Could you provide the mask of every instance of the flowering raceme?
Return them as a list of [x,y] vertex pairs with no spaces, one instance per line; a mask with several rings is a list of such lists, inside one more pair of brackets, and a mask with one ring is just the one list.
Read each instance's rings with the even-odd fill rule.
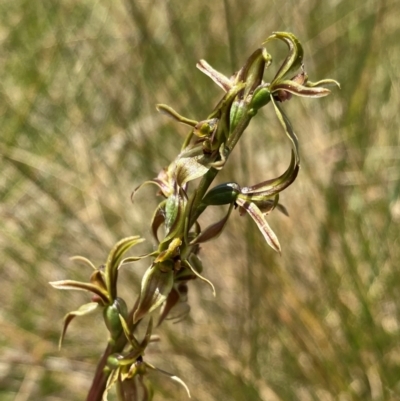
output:
[[[65,316],[61,342],[72,319],[89,313],[100,307],[103,311],[104,322],[109,332],[108,346],[100,362],[87,400],[98,401],[104,393],[104,400],[113,385],[117,385],[117,393],[120,400],[151,400],[151,387],[146,377],[152,371],[159,371],[184,386],[190,396],[187,386],[177,377],[151,365],[144,356],[146,349],[152,344],[153,312],[160,309],[158,325],[170,317],[180,321],[189,313],[190,307],[187,303],[190,280],[199,279],[207,283],[215,294],[214,285],[203,276],[204,270],[199,256],[200,245],[215,238],[221,234],[234,209],[238,208],[241,214],[246,213],[253,219],[268,244],[278,253],[282,250],[277,237],[266,220],[266,216],[276,208],[287,215],[286,209],[279,203],[279,194],[293,183],[298,176],[300,166],[299,145],[290,121],[281,107],[282,102],[290,100],[293,95],[313,98],[325,96],[331,92],[325,86],[339,85],[336,81],[329,79],[313,82],[309,81],[303,63],[304,53],[301,44],[293,34],[284,32],[275,32],[264,42],[262,47],[253,52],[239,71],[229,78],[215,70],[203,59],[196,66],[214,81],[226,94],[208,116],[199,120],[194,120],[184,117],[167,105],[159,104],[156,109],[177,121],[190,127],[179,154],[171,164],[160,172],[157,177],[144,183],[135,189],[132,196],[145,184],[155,184],[161,200],[154,213],[150,225],[157,247],[144,255],[123,257],[129,249],[144,240],[137,236],[129,237],[118,242],[109,255],[104,268],[96,268],[88,259],[81,257],[75,258],[91,266],[94,270],[88,283],[66,280],[51,283],[55,288],[84,290],[93,294],[92,301]],[[225,165],[228,158],[252,120],[261,108],[271,103],[277,117],[290,144],[290,163],[285,172],[279,176],[251,186],[241,186],[233,181],[210,188],[212,182]],[[124,265],[149,257],[150,264],[141,281],[141,288],[134,306],[129,309],[123,299],[117,296],[117,284],[120,270]],[[264,74],[274,63],[265,46],[276,40],[284,42],[288,48],[288,54],[269,83],[264,81]],[[203,229],[198,220],[201,215],[209,206],[227,205],[226,215],[220,220]],[[147,329],[143,341],[136,339],[136,328],[147,320]]]

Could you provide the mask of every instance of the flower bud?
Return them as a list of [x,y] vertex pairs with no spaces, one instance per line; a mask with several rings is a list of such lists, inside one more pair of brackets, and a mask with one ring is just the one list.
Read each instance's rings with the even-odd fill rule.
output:
[[271,94],[269,89],[269,85],[261,85],[254,91],[250,104],[250,109],[254,114],[261,108],[270,102],[271,98],[270,99]]
[[128,310],[127,306],[125,302],[122,298],[117,297],[112,304],[105,307],[103,311],[103,315],[106,326],[110,333],[112,339],[116,339],[121,333],[123,331],[119,315],[127,319],[128,314]]
[[119,367],[119,359],[114,355],[110,355],[107,359],[107,366],[112,369],[115,369]]
[[246,102],[242,100],[235,100],[232,104],[230,109],[229,122],[230,122],[229,129],[230,133],[232,133],[239,124],[239,123],[246,115],[248,109],[246,106]]
[[165,208],[165,223],[167,230],[168,232],[174,223],[178,215],[179,209],[179,196],[174,194],[172,194],[167,200]]
[[236,199],[240,192],[240,188],[238,184],[234,183],[225,183],[217,186],[211,189],[205,196],[202,201],[203,204],[208,205],[224,205],[233,203]]

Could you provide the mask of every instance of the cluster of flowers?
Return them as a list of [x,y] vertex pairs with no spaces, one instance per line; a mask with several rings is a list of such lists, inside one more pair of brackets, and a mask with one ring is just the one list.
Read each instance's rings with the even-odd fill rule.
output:
[[[327,79],[311,83],[304,69],[302,46],[294,35],[286,32],[275,32],[248,59],[242,68],[230,78],[219,73],[203,60],[198,63],[197,67],[223,89],[225,94],[213,111],[205,120],[197,121],[183,117],[167,105],[157,105],[158,110],[178,121],[191,127],[177,158],[155,178],[142,184],[156,184],[162,200],[154,213],[151,223],[151,230],[158,245],[156,250],[145,255],[124,257],[127,250],[144,240],[137,236],[128,237],[118,242],[110,253],[104,266],[97,268],[86,258],[75,257],[93,268],[93,272],[88,283],[65,280],[50,283],[54,288],[82,290],[93,293],[92,301],[65,315],[60,345],[69,324],[73,318],[87,314],[97,309],[102,309],[105,323],[110,335],[108,353],[104,369],[100,372],[105,379],[102,391],[105,400],[110,388],[116,383],[120,398],[124,400],[140,398],[151,399],[151,390],[143,376],[150,370],[157,370],[182,384],[190,394],[185,384],[178,377],[156,368],[144,359],[145,350],[152,339],[152,317],[149,321],[144,339],[140,342],[135,335],[136,328],[147,315],[160,307],[159,324],[168,317],[182,318],[190,311],[187,302],[188,282],[197,278],[207,282],[215,293],[213,284],[202,275],[203,269],[199,255],[200,244],[219,236],[234,209],[238,208],[241,214],[248,213],[261,231],[268,245],[279,253],[281,249],[278,239],[267,222],[266,216],[276,208],[285,213],[285,208],[279,204],[279,193],[293,183],[298,174],[300,163],[298,141],[290,122],[279,104],[294,96],[321,97],[330,93],[326,86],[339,84],[335,81]],[[233,149],[257,111],[270,103],[273,107],[277,117],[291,145],[291,161],[285,172],[281,175],[252,186],[242,187],[233,182],[225,183],[209,189],[215,177],[224,166]],[[151,258],[151,264],[142,278],[140,296],[130,312],[124,300],[117,295],[117,284],[120,268],[125,264],[134,262],[144,258]],[[264,46],[275,40],[283,41],[288,46],[288,55],[269,84],[263,81],[264,73],[272,63],[272,59]],[[227,213],[221,220],[203,229],[197,220],[208,206],[227,205]],[[163,227],[163,238],[159,239],[159,231]],[[193,185],[193,180],[199,180],[197,186]]]

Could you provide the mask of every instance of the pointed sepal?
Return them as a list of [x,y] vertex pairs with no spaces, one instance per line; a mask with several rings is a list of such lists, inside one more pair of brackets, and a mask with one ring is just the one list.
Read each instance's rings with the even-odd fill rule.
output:
[[267,222],[263,214],[257,206],[253,203],[239,197],[236,202],[239,206],[243,208],[250,216],[256,224],[263,235],[268,245],[277,252],[281,254],[281,247],[278,239],[276,235],[271,228]]
[[285,78],[289,73],[297,70],[301,67],[303,60],[304,52],[302,47],[299,41],[296,36],[291,33],[285,32],[275,32],[270,36],[268,37],[264,43],[267,43],[274,39],[278,39],[286,43],[289,49],[289,53],[287,57],[274,77],[273,81],[279,81]]
[[78,316],[83,316],[91,313],[100,305],[96,302],[93,302],[82,305],[78,310],[70,312],[66,315],[65,314],[62,333],[60,337],[59,344],[59,349],[61,349],[63,341],[65,337],[66,332],[69,325],[74,318]]
[[135,323],[149,313],[150,313],[161,305],[167,298],[173,286],[174,279],[173,276],[173,266],[167,266],[166,262],[154,264],[147,269],[142,279],[140,298],[138,306],[133,316],[133,319]]
[[125,253],[132,247],[144,241],[144,239],[139,236],[133,236],[122,239],[118,242],[111,251],[108,257],[105,268],[105,273],[106,283],[109,294],[111,300],[115,299],[117,295],[117,280],[119,267]]

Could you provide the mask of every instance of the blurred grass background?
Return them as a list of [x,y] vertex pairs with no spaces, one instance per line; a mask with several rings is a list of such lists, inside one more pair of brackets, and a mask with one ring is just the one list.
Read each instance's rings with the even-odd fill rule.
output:
[[[400,5],[394,0],[213,1],[134,1],[40,1],[17,0],[0,2],[0,104],[1,128],[0,159],[0,248],[1,252],[0,361],[0,400],[84,400],[98,359],[106,343],[99,315],[73,321],[61,353],[56,347],[64,314],[88,300],[87,295],[55,291],[47,283],[61,278],[87,279],[91,272],[69,260],[70,255],[83,255],[101,265],[114,242],[124,236],[139,234],[149,237],[148,222],[156,203],[153,188],[144,189],[132,206],[129,194],[139,183],[156,175],[176,154],[187,129],[156,113],[155,103],[167,103],[187,117],[199,120],[207,116],[223,93],[194,67],[200,57],[228,75],[237,70],[249,54],[273,31],[289,30],[298,36],[305,47],[305,64],[311,80],[335,77],[343,87],[322,100],[295,99],[284,105],[301,142],[302,168],[299,178],[280,198],[290,212],[290,219],[276,212],[268,218],[283,246],[282,258],[267,247],[252,221],[235,213],[222,237],[202,248],[205,275],[217,286],[217,299],[202,282],[191,283],[189,298],[192,307],[191,318],[177,325],[167,322],[158,332],[163,340],[146,356],[150,362],[183,378],[191,389],[194,400],[230,400],[301,401],[400,400],[400,310],[399,233],[400,213],[399,74],[400,50],[398,45]],[[257,115],[220,179],[248,186],[281,173],[288,163],[288,143],[270,109]],[[185,400],[185,391],[163,377],[153,376],[157,389],[155,400]],[[126,269],[121,292],[133,300],[147,262]],[[274,72],[285,45],[268,46],[276,60],[270,69]]]

